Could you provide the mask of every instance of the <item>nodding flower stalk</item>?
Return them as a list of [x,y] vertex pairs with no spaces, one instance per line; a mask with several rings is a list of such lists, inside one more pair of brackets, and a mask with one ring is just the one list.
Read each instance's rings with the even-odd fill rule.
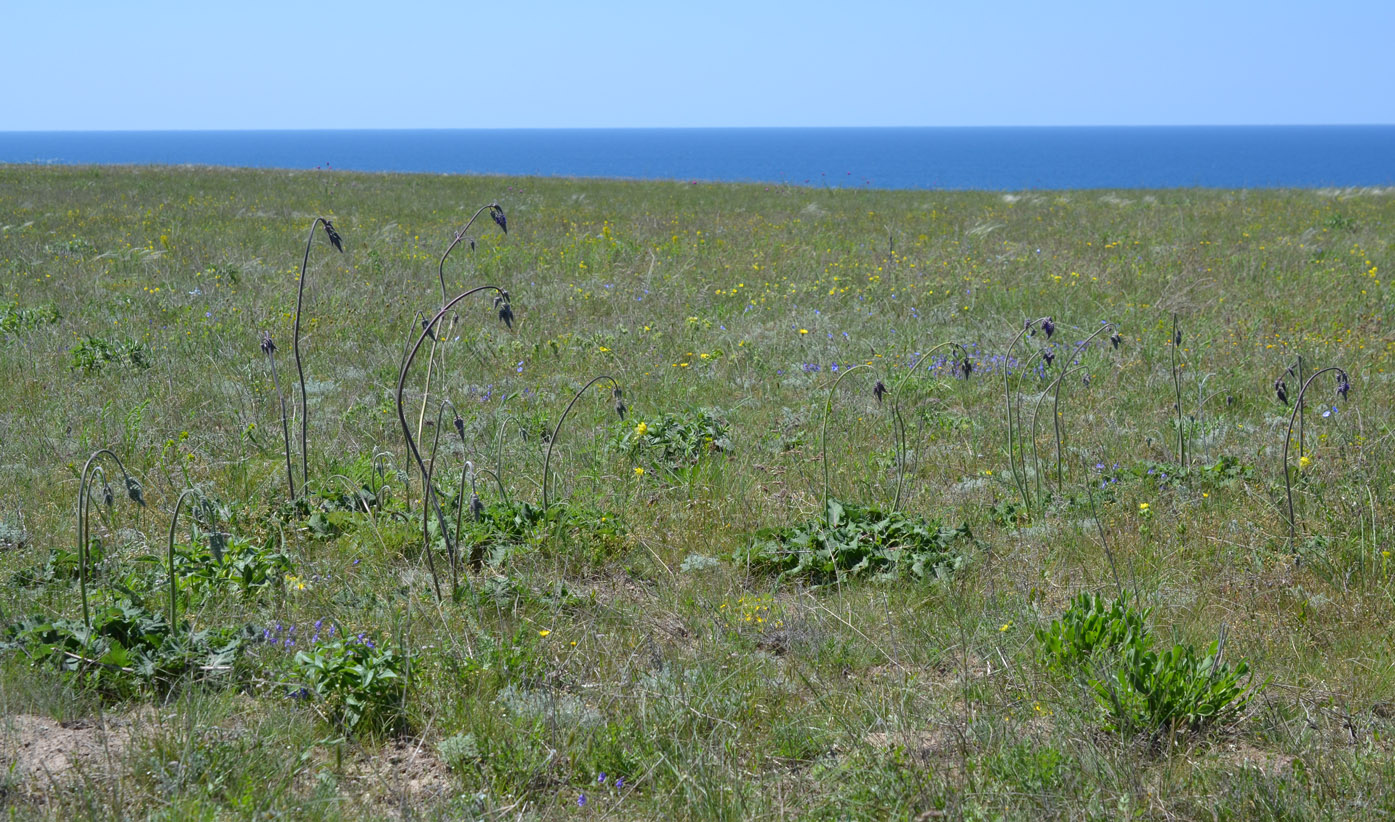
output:
[[1178,455],[1179,463],[1184,470],[1187,466],[1184,413],[1182,409],[1181,386],[1181,376],[1177,361],[1177,352],[1181,345],[1182,337],[1178,322],[1178,314],[1172,313],[1171,361],[1175,392],[1175,406],[1177,414],[1178,442]]
[[1051,317],[1042,317],[1034,320],[1027,320],[1005,351],[1003,363],[1003,374],[1005,397],[1005,411],[1007,418],[1007,435],[1008,457],[1014,481],[1024,505],[1029,503],[1028,491],[1025,482],[1025,469],[1019,473],[1017,461],[1014,456],[1015,444],[1014,418],[1011,386],[1009,380],[1009,364],[1013,350],[1022,337],[1040,326],[1047,334],[1048,339],[1056,328]]
[[[1060,389],[1067,376],[1079,373],[1080,369],[1071,368],[1081,354],[1092,341],[1107,331],[1111,333],[1109,339],[1113,348],[1117,350],[1122,341],[1117,328],[1111,321],[1101,321],[1101,327],[1076,345],[1065,365],[1046,391],[1053,396],[1053,416],[1056,450],[1057,493],[1063,490],[1062,470],[1063,458],[1063,436],[1061,419],[1059,409]],[[1038,477],[1038,495],[1041,493],[1040,480],[1041,468],[1036,446],[1036,424],[1039,414],[1034,410],[1032,420],[1032,437],[1034,464]],[[1045,393],[1038,400],[1037,406],[1038,410]]]
[[291,460],[291,446],[289,436],[288,419],[284,397],[279,388],[279,380],[274,355],[277,349],[269,332],[263,330],[261,345],[261,349],[268,361],[273,379],[273,385],[278,398],[282,422],[289,497],[295,499],[296,493]]
[[1296,523],[1293,500],[1292,477],[1289,471],[1289,451],[1295,422],[1304,401],[1305,394],[1311,384],[1324,373],[1332,372],[1336,373],[1336,394],[1345,401],[1350,391],[1351,387],[1347,373],[1340,367],[1328,367],[1315,372],[1302,383],[1285,433],[1282,468],[1285,480],[1288,521],[1290,532],[1290,540],[1296,539]]
[[86,462],[81,475],[77,508],[78,556],[80,592],[84,624],[90,631],[91,623],[87,586],[88,580],[88,545],[90,540],[87,521],[91,493],[88,480],[100,475],[103,480],[103,502],[110,506],[114,501],[114,495],[105,481],[105,475],[96,461],[101,457],[106,457],[113,461],[121,472],[129,499],[141,507],[145,506],[141,486],[129,473],[118,456],[109,449],[103,448],[93,453]]
[[[503,289],[490,284],[469,289],[446,302],[426,324],[409,350],[405,351],[399,373],[395,396],[399,421],[411,455],[421,473],[423,480],[423,506],[434,508],[440,530],[447,545],[448,555],[454,555],[456,549],[452,541],[447,523],[438,501],[435,499],[430,481],[430,472],[412,435],[405,416],[403,396],[406,382],[411,366],[424,342],[434,327],[452,307],[468,297],[483,291],[492,291],[496,293],[495,302],[496,307],[502,305],[501,314],[509,307],[509,293]],[[424,545],[437,599],[441,599],[440,582],[429,545]]]
[[946,342],[935,345],[917,359],[897,383],[893,391],[889,392],[880,381],[874,388],[874,395],[880,403],[884,394],[891,393],[893,417],[897,448],[898,471],[896,491],[891,511],[898,510],[902,495],[906,471],[905,464],[909,451],[906,436],[906,428],[900,407],[900,400],[906,383],[926,359],[942,348],[951,347],[957,350],[962,359],[956,360],[955,371],[967,380],[973,369],[968,351],[964,346],[956,342]]
[[190,488],[183,491],[178,497],[172,514],[168,536],[167,554],[168,562],[169,586],[168,620],[171,630],[174,631],[176,616],[176,601],[177,589],[176,580],[174,539],[178,520],[183,503],[186,498],[197,493],[196,489]]
[[[481,214],[488,210],[496,225],[507,235],[507,217],[502,208],[496,201],[478,209],[465,225],[454,233],[453,239],[444,252],[438,264],[438,276],[440,281],[442,304],[447,302],[447,292],[444,277],[444,265],[452,252],[467,236],[472,225]],[[431,349],[428,356],[427,375],[419,417],[417,434],[420,438],[429,397],[432,375],[434,371],[435,354],[440,341],[433,333]],[[511,329],[512,317],[511,313],[506,319],[501,317]],[[473,250],[476,242],[469,238],[469,247]],[[452,316],[451,327],[453,328],[455,320]]]
[[300,335],[300,321],[309,255],[316,228],[322,225],[329,242],[342,254],[344,250],[341,237],[328,219],[317,216],[312,222],[300,271],[296,309],[293,328],[293,352],[297,369],[300,391],[301,411],[300,442],[302,461],[302,491],[308,483],[308,453],[307,449],[308,411],[305,381],[301,354],[299,349]]
[[543,503],[542,508],[545,516],[549,508],[549,481],[551,456],[562,426],[574,406],[588,389],[599,382],[608,381],[612,386],[612,396],[615,401],[614,409],[623,422],[627,409],[623,399],[623,391],[618,381],[608,375],[601,375],[594,378],[577,391],[564,410],[549,440],[543,469],[542,484]]
[[[821,460],[823,467],[823,515],[826,527],[831,527],[830,510],[829,506],[830,498],[830,484],[826,443],[827,430],[833,398],[840,383],[850,374],[861,369],[870,369],[871,365],[859,364],[843,371],[830,387],[826,400],[820,436]],[[874,386],[874,393],[880,400],[880,395],[886,392],[883,384],[880,391]]]

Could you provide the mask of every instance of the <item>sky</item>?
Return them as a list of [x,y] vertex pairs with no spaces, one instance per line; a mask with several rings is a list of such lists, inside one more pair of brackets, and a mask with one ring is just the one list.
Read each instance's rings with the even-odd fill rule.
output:
[[850,2],[551,2],[150,2],[0,2],[0,78],[5,78],[0,131],[274,129],[917,126],[1395,124],[1395,76],[1384,44],[1395,31],[1393,0],[1097,2],[854,0]]

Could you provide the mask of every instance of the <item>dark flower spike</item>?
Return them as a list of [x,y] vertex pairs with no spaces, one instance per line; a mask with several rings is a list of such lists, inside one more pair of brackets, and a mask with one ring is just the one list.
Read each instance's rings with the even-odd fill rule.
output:
[[469,247],[472,253],[476,250],[476,242],[474,238],[469,239]]
[[1117,350],[1121,343],[1121,336],[1116,332],[1110,336],[1110,341],[1113,347],[1113,348]]
[[478,494],[472,492],[472,496],[470,506],[472,516],[475,522],[479,522],[482,518],[484,510],[484,506]]
[[1343,400],[1346,400],[1351,387],[1349,381],[1345,372],[1338,372],[1338,382],[1336,391]]
[[276,346],[269,332],[263,331],[261,343],[261,349],[266,356],[269,356],[277,350]]
[[1054,351],[1050,349],[1044,349],[1042,356],[1043,360],[1046,366],[1050,367],[1055,359]]
[[114,502],[114,493],[109,483],[104,482],[102,492],[102,501],[107,507],[111,507]]
[[141,487],[134,478],[127,476],[125,479],[126,488],[129,498],[140,506],[144,508],[146,504],[144,500]]
[[1182,334],[1179,328],[1175,333],[1174,338],[1174,345],[1179,346],[1182,344]]
[[1089,373],[1085,373],[1082,378],[1082,385],[1089,386],[1091,381],[1091,377]]
[[1274,387],[1277,398],[1287,406],[1288,404],[1288,400],[1286,390],[1286,385],[1283,379],[1281,378],[1275,381]]
[[323,226],[329,240],[334,247],[342,253],[344,251],[341,237],[330,221],[326,219],[322,221]]
[[514,317],[511,307],[508,303],[504,303],[500,308],[498,314],[499,319],[505,324],[507,328],[511,330]]
[[454,419],[454,426],[463,443],[465,439],[465,431],[464,420],[457,414]]
[[874,385],[873,392],[875,398],[879,405],[883,403],[883,399],[888,390],[882,381],[878,380]]
[[489,206],[491,216],[504,233],[508,232],[506,216],[502,208],[496,203]]
[[437,340],[432,327],[432,323],[426,318],[423,312],[419,311],[418,314],[419,322],[427,337],[434,341]]
[[1056,327],[1051,317],[1046,317],[1041,324],[1041,328],[1045,334],[1047,339],[1050,339],[1054,332]]
[[960,370],[964,378],[968,379],[973,371],[974,366],[967,356],[960,362]]

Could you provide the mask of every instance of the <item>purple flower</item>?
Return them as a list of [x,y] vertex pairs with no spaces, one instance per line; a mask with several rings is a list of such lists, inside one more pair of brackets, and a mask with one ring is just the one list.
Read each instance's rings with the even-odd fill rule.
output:
[[607,774],[604,772],[600,772],[597,779],[598,784],[604,784],[607,779]]
[[587,799],[584,793],[583,793],[578,796],[577,802],[578,806],[583,807],[587,804]]

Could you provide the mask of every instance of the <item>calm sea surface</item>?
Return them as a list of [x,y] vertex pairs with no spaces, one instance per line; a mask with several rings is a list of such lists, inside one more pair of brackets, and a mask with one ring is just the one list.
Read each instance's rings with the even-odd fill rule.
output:
[[374,171],[769,182],[838,187],[976,189],[1371,186],[1395,184],[1395,126],[1264,127],[859,128],[695,129],[97,132],[0,132],[0,163],[121,164],[185,164],[306,169],[320,167]]

